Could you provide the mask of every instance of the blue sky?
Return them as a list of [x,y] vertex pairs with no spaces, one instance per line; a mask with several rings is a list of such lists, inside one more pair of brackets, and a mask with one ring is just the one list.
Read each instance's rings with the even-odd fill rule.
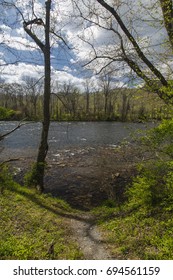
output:
[[[102,59],[94,61],[86,68],[81,66],[94,57],[94,52],[91,44],[94,45],[98,54],[107,55],[109,54],[118,56],[119,48],[118,39],[113,33],[106,30],[95,25],[82,20],[81,18],[77,17],[78,13],[77,9],[73,10],[71,4],[71,0],[54,0],[52,8],[52,28],[67,40],[71,48],[70,50],[60,41],[52,37],[51,41],[52,45],[51,55],[52,57],[52,80],[61,84],[70,82],[82,89],[86,78],[90,78],[96,89],[98,77],[95,75],[104,65],[107,61]],[[43,56],[41,52],[32,40],[28,36],[23,29],[22,24],[23,18],[18,14],[17,16],[15,8],[11,8],[7,10],[0,6],[1,17],[0,21],[0,76],[7,82],[21,82],[24,76],[32,76],[40,78],[43,74],[44,70],[43,63]],[[143,46],[148,57],[154,61],[158,61],[158,66],[167,75],[171,75],[168,70],[172,69],[172,58],[170,54],[167,68],[167,58],[164,57],[160,62],[157,55],[166,51],[159,44],[164,42],[166,36],[164,29],[160,27],[159,18],[160,11],[156,9],[151,16],[151,10],[147,9],[147,5],[153,4],[155,0],[141,0],[136,1],[128,0],[124,0],[122,5],[119,9],[119,13],[123,15],[123,19],[125,23],[132,22],[129,27],[141,46]],[[33,18],[32,13],[44,19],[44,0],[29,1],[25,0],[9,0],[8,3],[13,2],[21,12],[26,20]],[[111,67],[114,71],[112,82],[112,87],[118,86],[129,85],[131,71],[124,63],[118,62]],[[107,18],[107,20],[100,19],[99,23],[105,27],[110,24],[108,16],[94,0],[90,0],[93,2],[92,9],[98,13],[100,8],[101,14]],[[88,15],[87,7],[79,0],[80,7],[84,16]],[[34,30],[42,41],[43,35],[43,28],[38,28]],[[135,59],[134,52],[125,40],[125,46],[131,53],[130,55]],[[18,63],[3,67],[4,63],[16,62]],[[154,24],[148,20],[155,16]],[[96,21],[96,17],[93,15],[90,20]],[[84,39],[89,41],[90,44],[84,43]],[[112,0],[112,2],[120,3],[121,1]],[[31,7],[34,1],[34,8]],[[116,29],[116,23],[113,23]],[[87,4],[88,0],[84,0]],[[78,38],[83,38],[83,41]]]

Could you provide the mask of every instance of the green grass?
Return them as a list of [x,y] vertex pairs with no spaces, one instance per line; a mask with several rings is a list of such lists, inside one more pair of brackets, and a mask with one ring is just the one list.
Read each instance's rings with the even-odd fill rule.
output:
[[173,228],[173,223],[172,212],[167,211],[162,212],[157,209],[156,213],[151,215],[150,213],[142,212],[137,210],[131,211],[128,208],[126,204],[120,208],[116,207],[112,207],[110,208],[106,206],[99,207],[94,209],[93,212],[98,218],[99,227],[113,254],[115,258],[120,259],[132,259],[155,260],[163,260],[173,259],[173,240],[172,236]]
[[[5,187],[1,189],[0,200],[0,259],[10,260],[11,259],[35,259],[82,259],[83,257],[77,245],[73,240],[68,225],[68,218],[76,213],[70,206],[63,201],[48,195],[43,195],[37,194],[35,190],[23,187],[15,183],[10,179],[6,180]],[[54,252],[50,252],[50,248],[53,243],[54,248]],[[2,179],[0,181],[1,188],[3,184]]]

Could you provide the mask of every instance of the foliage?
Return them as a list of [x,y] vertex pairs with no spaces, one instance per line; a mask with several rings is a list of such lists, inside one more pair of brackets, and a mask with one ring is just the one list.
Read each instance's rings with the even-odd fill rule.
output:
[[[169,120],[164,120],[156,127],[148,131],[146,136],[142,136],[142,143],[149,151],[153,155],[153,159],[148,161],[147,163],[144,163],[138,167],[139,171],[139,175],[133,180],[132,186],[128,189],[127,194],[129,198],[129,205],[133,208],[144,209],[142,208],[150,209],[152,212],[158,206],[161,210],[166,208],[172,210],[173,196],[173,139],[173,119]],[[145,153],[145,147],[144,150]]]
[[3,108],[5,107],[0,107],[0,120],[6,120],[10,119],[15,115],[15,111],[11,109]]
[[44,165],[45,167],[46,165],[46,163],[37,163],[37,162],[32,165],[34,166],[32,166],[30,171],[28,171],[25,175],[24,182],[25,180],[25,185],[28,187],[36,187],[37,185],[39,174],[39,170],[40,172]]
[[[19,185],[14,183],[12,179],[8,180],[9,173],[7,169],[5,169],[3,175],[1,176],[6,184],[3,193],[0,197],[1,210],[0,217],[1,221],[0,228],[0,259],[81,259],[82,255],[75,242],[71,238],[71,232],[67,229],[67,224],[63,216],[69,213],[72,215],[73,211],[68,204],[63,201],[48,195],[38,195],[34,189],[28,189]],[[49,248],[53,244],[54,248],[54,252],[50,253]],[[1,181],[1,187],[2,185],[2,179]]]
[[[109,93],[107,105],[108,107],[105,114],[105,97],[102,91],[97,92],[89,94],[89,107],[86,111],[86,93],[78,93],[74,102],[73,88],[70,88],[70,92],[67,99],[66,93],[64,92],[57,94],[57,96],[51,96],[51,101],[50,112],[51,120],[66,121],[107,121],[144,121],[156,119],[159,120],[165,118],[169,118],[170,114],[166,105],[156,96],[152,92],[148,93],[147,89],[118,89],[120,88],[111,89]],[[42,110],[43,96],[41,93],[35,96],[35,102],[33,103],[32,94],[25,95],[25,90],[21,88],[21,92],[20,96],[11,94],[10,96],[4,91],[2,95],[1,93],[0,106],[7,103],[9,108],[14,108],[18,110],[15,119],[22,119],[26,118],[29,120],[42,120]],[[59,94],[61,97],[61,102],[58,98]]]
[[151,214],[157,211],[163,211],[167,210],[172,211],[173,209],[173,161],[168,162],[164,162],[160,161],[161,162],[152,162],[147,165],[142,167],[140,171],[140,175],[134,178],[132,186],[128,189],[127,193],[128,199],[128,205],[131,209],[136,210],[140,212],[145,214],[149,213]]
[[163,120],[158,127],[155,128],[149,131],[146,138],[145,136],[143,139],[143,141],[145,145],[149,145],[150,148],[153,149],[162,156],[166,155],[171,158],[173,158],[173,119],[169,119],[171,120]]
[[104,205],[93,210],[94,213],[97,217],[100,228],[110,247],[115,258],[118,259],[160,259],[173,259],[173,240],[171,236],[173,229],[173,222],[172,218],[173,206],[173,162],[171,161],[166,163],[160,162],[154,165],[150,164],[144,167],[140,168],[140,173],[134,180],[127,192],[128,200],[119,207],[112,207],[112,205]]
[[173,81],[169,80],[171,81],[168,81],[168,86],[167,87],[163,86],[162,85],[161,89],[165,95],[167,95],[170,99],[173,95],[173,89],[172,91],[173,85]]
[[[97,214],[102,217],[102,221],[101,221],[99,226],[105,237],[113,254],[115,259],[142,259],[147,260],[151,259],[160,260],[165,260],[169,259],[172,260],[173,256],[173,240],[171,236],[173,226],[172,213],[166,212],[167,213],[161,212],[156,214],[152,216],[146,215],[140,215],[138,211],[128,212],[124,205],[120,213],[118,208],[114,208],[114,214],[111,207],[112,215],[110,217],[110,211],[100,207],[99,212],[97,209]],[[109,216],[103,218],[102,214],[106,212],[109,213]]]
[[173,240],[171,236],[173,229],[173,221],[172,217],[173,207],[173,129],[173,119],[165,120],[156,127],[148,131],[147,135],[142,138],[142,144],[146,144],[146,149],[142,150],[145,152],[149,151],[153,158],[138,166],[138,174],[127,188],[126,193],[127,200],[119,207],[113,206],[108,204],[93,210],[95,215],[97,215],[100,227],[106,237],[109,244],[115,257],[119,259],[173,259]]

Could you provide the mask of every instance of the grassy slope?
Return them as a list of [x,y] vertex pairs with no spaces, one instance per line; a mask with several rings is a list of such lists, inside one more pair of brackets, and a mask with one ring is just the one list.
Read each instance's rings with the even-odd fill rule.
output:
[[[0,259],[82,259],[83,257],[78,247],[74,242],[71,235],[66,218],[75,215],[75,212],[63,201],[47,195],[40,195],[35,193],[35,190],[24,188],[12,182],[9,187],[4,190],[0,197],[0,217],[1,221],[0,226]],[[173,259],[173,238],[172,240],[173,224],[172,213],[167,212],[148,215],[139,211],[129,212],[125,205],[120,208],[105,206],[101,206],[92,211],[96,217],[101,231],[115,259]],[[50,254],[49,249],[52,243],[54,244],[54,254]]]
[[[82,259],[83,257],[77,245],[73,240],[68,225],[68,219],[73,218],[77,215],[80,216],[80,212],[76,213],[68,204],[61,200],[47,195],[40,195],[36,193],[34,189],[29,189],[21,186],[13,182],[6,173],[4,184],[0,173],[0,259]],[[162,210],[158,208],[151,212],[147,211],[143,208],[132,210],[127,203],[117,207],[110,203],[106,205],[100,206],[92,211],[98,221],[99,226],[109,247],[113,254],[115,259],[173,259],[173,240],[172,236],[173,228],[172,207]],[[51,244],[54,244],[54,252],[52,255],[49,251]]]
[[[35,190],[24,188],[9,180],[6,187],[0,197],[0,259],[82,259],[82,255],[77,246],[72,239],[67,225],[66,224],[66,215],[73,215],[73,210],[64,202],[50,196],[36,194]],[[54,244],[54,252],[50,252],[51,244]]]
[[173,228],[173,220],[171,212],[159,212],[159,208],[155,214],[148,213],[144,213],[139,210],[131,212],[125,205],[121,208],[111,207],[105,206],[99,207],[93,210],[94,214],[98,216],[98,222],[100,226],[100,230],[102,231],[104,236],[107,241],[112,252],[115,258],[122,259],[147,259],[162,260],[162,259],[169,260],[167,259],[173,260],[173,240],[172,236]]

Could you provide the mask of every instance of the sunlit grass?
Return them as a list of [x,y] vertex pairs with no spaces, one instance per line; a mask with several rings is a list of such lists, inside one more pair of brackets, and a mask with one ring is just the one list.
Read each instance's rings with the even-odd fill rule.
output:
[[96,208],[92,211],[98,217],[98,224],[100,229],[112,252],[114,257],[120,259],[142,259],[146,260],[153,259],[153,260],[172,259],[173,257],[173,238],[172,240],[173,225],[172,212],[159,212],[159,209],[153,216],[148,213],[143,213],[139,211],[130,211],[126,205],[125,205],[120,208],[118,207],[107,207],[105,206]]

